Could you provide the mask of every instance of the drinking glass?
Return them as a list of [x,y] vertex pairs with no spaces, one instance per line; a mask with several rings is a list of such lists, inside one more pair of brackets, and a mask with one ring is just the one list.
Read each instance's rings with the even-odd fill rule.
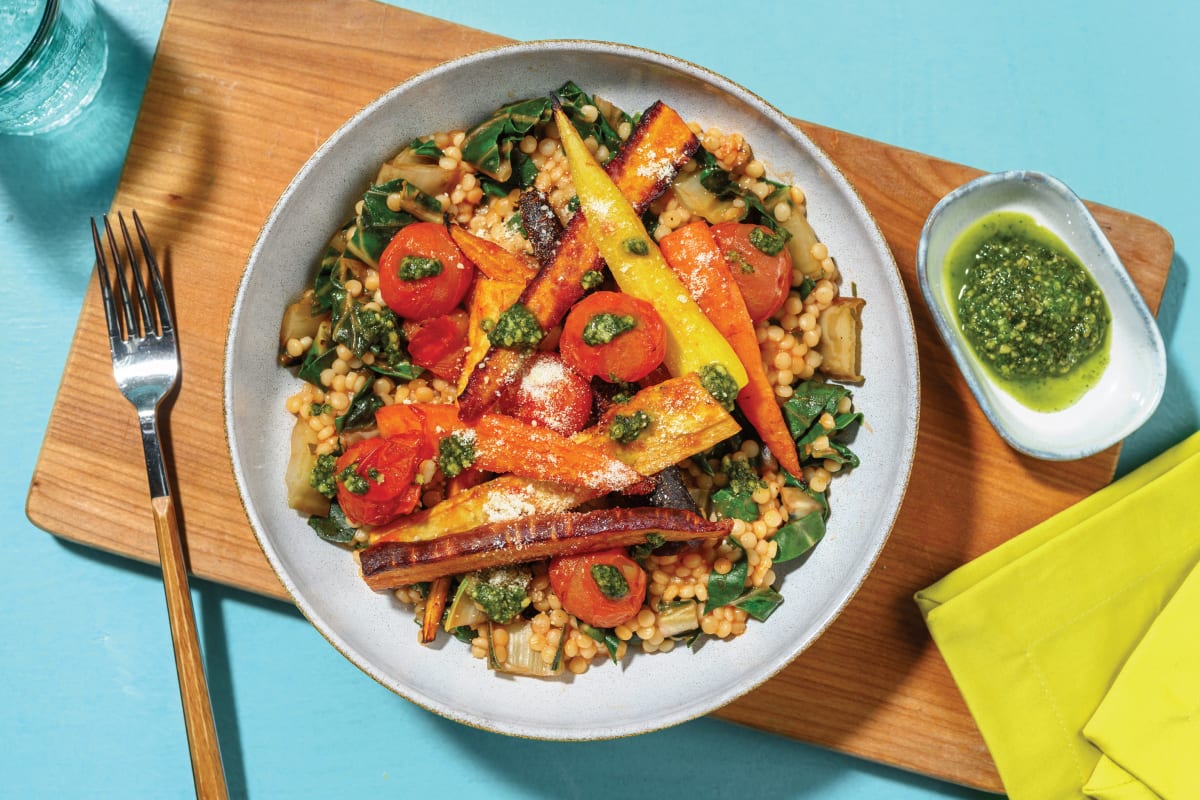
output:
[[104,31],[96,15],[93,0],[0,0],[0,134],[36,134],[64,125],[81,112],[98,91],[107,65],[107,47]]

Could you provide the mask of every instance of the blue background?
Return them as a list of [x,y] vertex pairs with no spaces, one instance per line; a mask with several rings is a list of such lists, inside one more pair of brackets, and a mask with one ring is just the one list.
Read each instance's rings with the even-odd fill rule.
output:
[[[790,115],[990,170],[1025,168],[1053,173],[1084,197],[1152,218],[1175,234],[1177,250],[1158,321],[1168,345],[1170,375],[1165,399],[1152,420],[1126,442],[1119,469],[1125,473],[1199,427],[1200,291],[1190,272],[1200,250],[1198,59],[1194,54],[1200,15],[1191,4],[891,2],[813,3],[553,2],[526,0],[520,4],[412,2],[400,5],[517,39],[588,38],[628,42],[693,60],[747,86]],[[31,140],[0,136],[0,275],[10,343],[1,350],[10,409],[2,435],[9,476],[0,489],[0,795],[11,797],[185,797],[191,793],[191,776],[158,571],[62,542],[33,527],[23,515],[24,499],[91,268],[86,219],[109,208],[166,8],[165,0],[98,0],[110,44],[110,71],[97,103],[69,128]],[[905,799],[984,796],[976,792],[707,718],[632,740],[582,744],[523,742],[465,728],[426,713],[380,688],[342,658],[291,607],[197,580],[194,589],[230,786],[235,796],[274,797],[384,796],[486,790],[494,797],[744,796]]]

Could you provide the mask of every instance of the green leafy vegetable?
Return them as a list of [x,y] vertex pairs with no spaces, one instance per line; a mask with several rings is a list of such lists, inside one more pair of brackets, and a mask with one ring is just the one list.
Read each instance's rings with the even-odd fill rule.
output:
[[521,101],[501,107],[494,112],[491,117],[468,132],[461,147],[463,159],[487,175],[503,182],[511,176],[511,164],[507,157],[512,148],[512,143],[521,139],[537,125],[549,121],[551,112],[551,100],[545,96]]
[[[731,570],[723,575],[714,570],[710,571],[707,588],[707,600],[702,613],[706,614],[717,608],[730,604],[742,595],[745,583],[748,575],[749,565],[743,551],[743,557],[733,563]],[[741,544],[729,537],[728,541],[734,544],[738,549],[742,549]]]
[[788,522],[778,529],[773,538],[777,546],[777,553],[772,562],[779,564],[795,559],[806,553],[822,539],[826,531],[824,516],[821,511],[813,511],[803,516],[790,518]]
[[652,532],[646,535],[646,539],[644,543],[636,545],[630,548],[629,555],[642,566],[645,567],[645,560],[652,552],[666,543],[665,538],[660,534]]
[[441,158],[444,154],[442,150],[437,146],[432,138],[424,139],[414,138],[408,146],[408,150],[415,155],[433,159]]
[[337,544],[347,544],[353,541],[357,531],[348,521],[338,504],[334,503],[330,507],[329,517],[310,516],[308,520],[309,525],[323,540]]
[[[862,414],[856,412],[838,413],[837,408],[842,398],[850,395],[849,390],[842,386],[810,380],[796,386],[792,397],[782,407],[785,420],[800,450],[822,436],[830,435],[843,430],[862,419]],[[858,458],[844,444],[831,442],[832,453],[823,454],[821,459],[832,458],[850,466],[858,465]],[[818,421],[824,412],[833,416],[834,424],[833,430],[826,430]]]
[[580,630],[596,641],[605,645],[611,659],[614,663],[618,662],[617,652],[620,644],[620,640],[612,630],[599,628],[580,622]]
[[762,480],[751,464],[743,459],[734,459],[727,455],[722,458],[721,469],[728,478],[728,485],[714,492],[711,497],[712,506],[718,513],[727,518],[734,518],[749,522],[757,520],[759,516],[758,504],[752,498],[755,491],[766,486],[766,482]]
[[784,597],[771,587],[757,587],[745,593],[732,602],[731,605],[742,609],[755,619],[763,622],[783,603]]
[[373,423],[375,416],[375,411],[385,403],[372,389],[374,379],[374,375],[368,375],[363,387],[355,393],[346,411],[340,416],[335,419],[335,428],[340,433],[345,431],[363,428]]
[[474,641],[477,635],[475,629],[468,625],[456,626],[452,631],[452,635],[457,639],[462,642],[469,644]]

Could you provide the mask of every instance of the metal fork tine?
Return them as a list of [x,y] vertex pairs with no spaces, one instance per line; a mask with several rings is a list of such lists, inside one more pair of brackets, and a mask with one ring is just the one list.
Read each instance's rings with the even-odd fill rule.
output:
[[139,337],[139,331],[134,316],[134,311],[126,283],[124,263],[118,250],[112,227],[107,216],[105,214],[103,218],[110,253],[114,261],[114,270],[126,326],[126,336],[131,339]]
[[154,292],[161,328],[164,334],[173,332],[173,320],[169,304],[167,302],[162,276],[154,253],[137,212],[134,209],[131,213],[149,270],[150,280]]
[[110,284],[106,261],[98,230],[94,218],[91,218],[91,229],[97,262],[97,269],[106,321],[111,345],[115,347],[117,342],[121,340],[121,332]]
[[151,312],[144,284],[136,255],[126,223],[122,214],[118,211],[118,220],[125,246],[128,260],[138,303],[141,311],[143,324],[142,329],[144,335],[149,336],[157,333],[154,317]]

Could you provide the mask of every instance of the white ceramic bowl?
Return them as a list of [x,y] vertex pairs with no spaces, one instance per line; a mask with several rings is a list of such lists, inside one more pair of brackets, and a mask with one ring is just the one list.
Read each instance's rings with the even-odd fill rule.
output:
[[[910,312],[894,262],[873,219],[834,165],[783,115],[743,88],[698,67],[654,52],[603,43],[559,41],[515,45],[482,52],[433,68],[393,89],[354,116],[315,153],[284,193],[259,234],[238,292],[226,347],[225,415],[234,471],[248,517],[270,563],[302,612],[338,650],[381,684],[428,709],[468,724],[520,736],[561,739],[612,738],[660,728],[707,713],[763,682],[810,644],[832,621],[867,575],[891,529],[907,484],[918,419],[917,354]],[[691,120],[743,133],[774,174],[792,179],[806,190],[812,223],[866,303],[862,367],[867,382],[856,392],[856,403],[868,420],[853,444],[864,465],[834,482],[829,534],[802,565],[782,570],[785,601],[770,620],[731,642],[708,642],[694,653],[682,647],[669,654],[634,654],[620,667],[600,662],[582,677],[540,680],[495,675],[456,641],[418,646],[411,611],[364,586],[352,555],[317,538],[299,515],[287,507],[283,481],[291,422],[283,402],[300,387],[298,379],[275,363],[280,313],[309,283],[327,240],[371,180],[379,164],[415,136],[476,123],[501,104],[552,91],[569,79],[633,112],[661,98]]]
[[[926,222],[919,241],[917,259],[919,282],[935,323],[986,416],[1005,441],[1019,451],[1045,460],[1072,460],[1089,456],[1119,442],[1143,424],[1155,410],[1165,388],[1166,362],[1164,346],[1157,325],[1102,229],[1078,197],[1063,182],[1038,172],[1012,171],[982,176],[952,191],[935,206]],[[1001,211],[1025,213],[1053,233],[1080,258],[1106,297],[1112,317],[1111,359],[1099,382],[1076,403],[1060,412],[1046,413],[1031,410],[1000,388],[975,358],[958,325],[944,278],[945,254],[963,232],[984,216]]]

